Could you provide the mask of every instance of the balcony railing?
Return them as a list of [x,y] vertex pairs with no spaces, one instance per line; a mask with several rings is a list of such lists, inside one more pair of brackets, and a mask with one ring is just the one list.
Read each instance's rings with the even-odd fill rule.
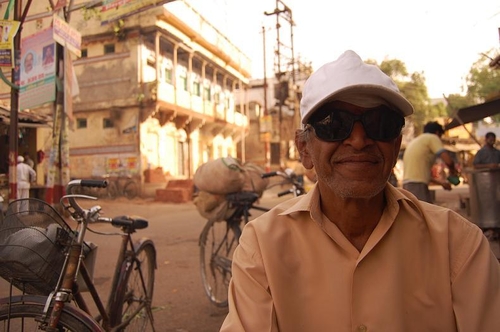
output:
[[235,111],[233,107],[227,108],[223,103],[215,104],[217,103],[204,100],[200,96],[194,95],[184,90],[177,91],[177,95],[176,97],[175,88],[171,84],[163,82],[159,84],[158,89],[154,89],[154,82],[143,83],[143,89],[146,100],[154,100],[167,103],[187,109],[194,112],[214,118],[214,120],[222,120],[238,126],[248,126],[248,120],[246,116],[240,113]]

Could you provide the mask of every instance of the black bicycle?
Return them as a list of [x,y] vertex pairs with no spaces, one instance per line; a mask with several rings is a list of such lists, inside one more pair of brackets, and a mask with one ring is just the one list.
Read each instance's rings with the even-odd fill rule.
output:
[[[61,206],[78,225],[75,230],[71,229],[62,216],[51,206],[43,201],[35,199],[23,199],[14,201],[9,205],[4,222],[0,226],[0,276],[10,282],[10,295],[0,300],[0,331],[73,331],[77,332],[114,331],[155,331],[152,309],[153,288],[156,265],[156,250],[152,240],[143,238],[138,241],[133,241],[132,234],[148,226],[148,222],[140,217],[120,216],[110,219],[101,216],[101,207],[97,205],[84,209],[76,200],[95,200],[95,197],[72,194],[79,186],[105,188],[108,182],[101,180],[71,180],[67,187],[68,194],[61,199]],[[89,224],[96,222],[105,222],[121,229],[121,233],[97,233],[104,235],[120,235],[122,239],[108,301],[105,307],[94,285],[89,259],[92,255],[93,247],[84,240]],[[83,289],[89,290],[92,301],[98,312],[93,315],[82,294]],[[22,295],[13,295],[13,285],[21,291]]]
[[[229,282],[232,276],[231,272],[232,256],[236,247],[244,225],[250,220],[251,215],[250,210],[256,210],[266,212],[269,208],[256,205],[260,195],[254,192],[239,192],[226,195],[225,199],[227,204],[226,217],[219,219],[209,219],[205,225],[199,237],[201,277],[205,292],[208,298],[215,306],[224,307],[228,306],[228,290]],[[277,176],[282,177],[283,181],[277,182],[266,189],[280,185],[289,187],[278,194],[278,198],[285,195],[299,196],[305,193],[302,179],[290,170],[283,172],[279,171],[262,174],[262,179]]]

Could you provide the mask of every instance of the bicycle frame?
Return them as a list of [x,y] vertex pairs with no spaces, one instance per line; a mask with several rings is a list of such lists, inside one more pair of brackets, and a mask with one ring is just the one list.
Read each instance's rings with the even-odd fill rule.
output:
[[[125,321],[117,325],[117,323],[121,317],[119,315],[114,309],[117,305],[116,299],[115,295],[118,293],[119,277],[126,271],[122,271],[124,261],[135,259],[135,250],[133,241],[130,234],[124,234],[123,233],[118,257],[113,276],[111,290],[112,290],[109,295],[106,308],[105,308],[101,298],[98,293],[96,288],[86,267],[82,259],[80,262],[80,274],[98,310],[99,316],[93,318],[102,324],[105,330],[109,330],[112,326],[114,331],[127,325],[133,317],[133,315]],[[90,315],[92,314],[83,296],[76,288],[78,285],[74,282],[74,300],[78,307]],[[144,279],[141,272],[141,278],[142,286],[145,287]],[[139,307],[138,312],[144,307]]]
[[[135,247],[130,232],[128,231],[120,236],[122,237],[119,253],[113,276],[111,291],[105,308],[83,260],[83,256],[80,254],[82,245],[78,243],[72,246],[68,258],[68,264],[63,269],[63,274],[64,278],[59,292],[54,301],[54,308],[48,321],[48,327],[51,328],[58,325],[58,315],[64,304],[71,301],[71,295],[79,308],[91,316],[93,316],[83,296],[78,290],[78,285],[75,281],[79,272],[97,308],[99,316],[93,318],[98,322],[102,321],[101,324],[105,331],[113,331],[118,330],[128,325],[135,315],[143,309],[146,304],[140,306],[124,321],[120,321],[121,317],[121,313],[116,309],[119,305],[116,295],[125,290],[119,289],[120,285],[120,276],[125,275],[122,269],[131,267],[131,264],[122,264],[127,261],[131,261],[135,259]],[[142,286],[145,290],[145,282],[141,270],[140,273]],[[81,230],[79,234],[83,236],[84,230]],[[46,302],[50,303],[50,297]]]

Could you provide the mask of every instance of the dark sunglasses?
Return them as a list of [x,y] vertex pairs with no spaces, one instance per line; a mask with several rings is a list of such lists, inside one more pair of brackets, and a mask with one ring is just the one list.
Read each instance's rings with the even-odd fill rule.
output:
[[344,110],[325,105],[312,116],[308,123],[314,130],[317,137],[323,141],[332,142],[341,141],[347,139],[351,133],[355,122],[359,121],[361,122],[368,137],[371,139],[379,141],[389,141],[395,139],[400,135],[405,123],[404,117],[400,114],[388,107],[384,105],[369,109],[359,116]]

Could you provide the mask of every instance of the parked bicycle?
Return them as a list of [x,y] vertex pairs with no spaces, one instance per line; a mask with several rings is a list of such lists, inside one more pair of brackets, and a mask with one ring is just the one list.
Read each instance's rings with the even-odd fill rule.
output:
[[139,187],[135,179],[130,175],[112,174],[108,174],[104,176],[108,182],[106,193],[106,197],[111,199],[115,199],[121,196],[125,197],[129,199],[133,199],[138,196],[139,191]]
[[[148,222],[140,217],[119,216],[111,219],[101,216],[101,207],[97,205],[85,209],[76,201],[85,200],[96,200],[95,197],[73,194],[73,190],[79,187],[94,187],[105,188],[108,182],[101,180],[71,180],[67,187],[67,195],[61,199],[60,205],[78,224],[73,231],[58,212],[44,201],[33,199],[24,199],[13,201],[8,207],[4,222],[0,226],[0,276],[10,282],[10,297],[0,299],[0,331],[109,331],[155,331],[152,307],[154,277],[156,266],[156,250],[152,240],[144,238],[138,241],[133,241],[132,234],[148,226]],[[87,230],[104,235],[120,235],[122,239],[106,309],[100,298],[93,281],[87,259],[91,256],[92,248],[84,239]],[[119,233],[101,233],[90,230],[89,223],[105,222],[121,229]],[[97,309],[93,316],[82,294],[82,288],[86,288],[90,293],[92,301]],[[13,295],[13,286],[21,290],[22,295]]]
[[[205,225],[199,237],[201,277],[206,295],[213,304],[219,307],[225,307],[228,305],[227,298],[228,287],[231,276],[232,255],[236,247],[244,225],[250,220],[251,215],[250,210],[256,210],[266,212],[269,208],[261,206],[255,204],[259,198],[259,194],[252,192],[239,192],[226,195],[225,199],[228,203],[229,217],[222,219],[209,219]],[[289,186],[286,190],[278,193],[278,197],[291,194],[296,197],[305,193],[303,183],[299,177],[288,168],[285,172],[277,171],[262,174],[262,178],[267,178],[277,176],[282,177],[284,180],[271,185],[267,189],[276,186]]]

